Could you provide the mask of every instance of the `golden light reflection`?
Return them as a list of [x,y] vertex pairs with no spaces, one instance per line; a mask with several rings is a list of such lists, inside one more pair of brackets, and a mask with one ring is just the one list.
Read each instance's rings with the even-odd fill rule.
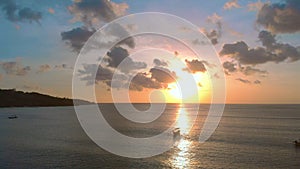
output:
[[183,139],[182,138],[177,146],[178,150],[173,156],[173,160],[172,163],[175,169],[176,168],[182,169],[185,168],[185,169],[189,168],[190,165],[189,152],[190,147],[191,143],[190,141]]
[[180,129],[181,133],[181,134],[186,135],[188,134],[190,129],[192,126],[192,122],[189,116],[188,115],[188,111],[187,113],[186,108],[183,107],[179,108],[177,115],[177,119],[176,126],[177,127]]
[[180,139],[175,146],[175,151],[171,159],[173,167],[182,169],[185,168],[185,169],[189,168],[190,164],[190,152],[191,142],[189,139],[188,135],[190,130],[192,126],[193,120],[192,122],[191,116],[195,115],[192,113],[194,112],[188,112],[186,106],[182,106],[178,109],[177,116],[177,121],[175,127],[177,127],[179,128],[181,133],[181,137]]

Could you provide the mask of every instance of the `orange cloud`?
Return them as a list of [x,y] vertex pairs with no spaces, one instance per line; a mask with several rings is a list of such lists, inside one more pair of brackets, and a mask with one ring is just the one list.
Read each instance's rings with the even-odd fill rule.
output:
[[49,8],[48,11],[49,13],[54,14],[55,12],[56,11],[52,8]]
[[238,4],[238,0],[233,0],[226,2],[223,7],[225,10],[229,10],[233,8],[240,8],[242,7]]

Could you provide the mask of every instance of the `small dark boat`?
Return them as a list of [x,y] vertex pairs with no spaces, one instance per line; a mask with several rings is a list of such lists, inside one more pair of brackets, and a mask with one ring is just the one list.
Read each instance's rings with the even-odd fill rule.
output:
[[12,119],[14,119],[19,118],[15,115],[11,115],[7,118]]
[[300,147],[300,140],[296,140],[295,139],[294,144],[296,147]]

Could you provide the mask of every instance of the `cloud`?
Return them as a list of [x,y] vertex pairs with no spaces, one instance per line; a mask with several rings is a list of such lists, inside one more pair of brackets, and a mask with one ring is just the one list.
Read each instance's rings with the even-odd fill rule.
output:
[[[215,30],[215,29],[208,31],[205,29],[202,30],[202,31],[208,38],[209,39],[210,39],[212,44],[215,45],[218,43],[218,38],[222,35],[220,35],[219,31]],[[197,42],[196,40],[192,42],[194,42],[195,45]],[[199,44],[202,42],[198,43],[200,42],[197,43]]]
[[254,65],[263,64],[268,62],[272,62],[279,63],[288,59],[291,63],[300,59],[300,52],[299,47],[295,47],[288,44],[278,43],[275,38],[275,35],[274,35],[269,32],[265,31],[261,31],[259,34],[259,39],[262,43],[263,47],[250,48],[244,41],[237,42],[232,44],[225,44],[220,52],[220,56],[227,56],[232,58],[236,60],[241,64],[248,65]]
[[[204,41],[198,39],[194,39],[193,41],[192,39],[192,43],[195,45],[204,45],[208,44]],[[204,32],[207,31],[205,29],[201,29],[201,32],[205,34],[207,36]],[[212,43],[212,42],[211,41],[211,43]]]
[[263,3],[259,0],[256,2],[250,3],[247,5],[248,11],[259,11],[264,5],[264,3]]
[[149,72],[151,73],[151,78],[156,80],[157,81],[161,83],[170,83],[175,82],[177,77],[175,72],[171,72],[171,71],[165,68],[159,67],[154,67],[156,68],[151,68]]
[[258,36],[260,41],[262,42],[262,45],[266,47],[266,50],[273,52],[277,57],[278,59],[284,61],[282,60],[288,59],[292,62],[296,61],[300,59],[300,52],[299,47],[295,47],[289,44],[285,44],[277,42],[275,38],[277,37],[271,33],[267,31],[261,31]]
[[236,64],[232,62],[226,61],[223,63],[223,68],[225,69],[225,73],[228,75],[233,72],[236,72],[237,71]]
[[272,3],[274,4],[268,3],[264,4],[262,8],[259,11],[257,16],[256,23],[264,27],[269,31],[273,33],[294,33],[300,31],[300,1],[298,0],[284,0],[284,1],[277,3]]
[[133,37],[130,36],[129,33],[124,27],[117,23],[112,23],[111,25],[110,23],[110,28],[109,32],[106,33],[107,37],[109,35],[119,38],[120,37],[129,37],[125,39],[124,39],[117,44],[116,46],[125,45],[126,45],[131,48],[134,48],[135,47],[135,43]]
[[[143,69],[147,67],[146,63],[142,62],[136,62],[132,60],[133,59],[129,57],[129,54],[127,50],[121,47],[117,47],[119,46],[113,48],[107,53],[108,59],[105,60],[108,62],[108,67],[116,68],[118,67],[121,72],[127,73],[133,70]],[[120,62],[125,62],[120,66],[118,66],[122,63]]]
[[[70,45],[75,52],[79,52],[84,45],[85,43],[96,31],[94,28],[89,28],[84,26],[82,27],[75,28],[69,31],[63,32],[61,34],[62,40],[66,42],[66,44]],[[108,32],[105,33],[105,36],[107,39],[112,38],[112,39],[122,37],[126,37],[128,38],[124,39],[117,44],[115,45],[117,46],[126,45],[131,48],[134,48],[135,46],[134,38],[129,35],[128,31],[119,24],[115,23],[112,23]],[[107,42],[101,42],[101,44],[96,44],[99,46],[105,47],[107,46]]]
[[142,91],[144,89],[142,88],[159,89],[165,87],[167,87],[166,86],[157,81],[156,81],[152,78],[148,77],[146,73],[139,73],[135,76],[134,76],[130,84],[130,90]]
[[261,81],[260,80],[256,80],[255,79],[254,84],[261,84]]
[[44,65],[40,65],[38,70],[37,73],[40,73],[49,71],[51,68],[51,66],[47,64],[42,64]]
[[101,22],[109,22],[116,18],[125,14],[127,9],[128,9],[128,5],[125,3],[115,3],[108,0],[79,0],[74,2],[72,5],[68,7],[69,12],[74,16],[72,20],[70,21],[75,22],[79,22],[77,21],[83,22],[86,26],[90,27]]
[[14,0],[1,0],[0,2],[0,6],[4,12],[6,17],[9,21],[16,22],[24,22],[26,21],[30,23],[34,21],[35,22],[39,23],[39,22],[42,17],[42,16],[41,12],[33,10],[30,8],[26,7],[22,7],[18,6]]
[[84,64],[83,67],[83,69],[78,70],[78,75],[81,76],[81,80],[82,80],[87,82],[87,85],[91,85],[95,83],[102,82],[104,82],[108,80],[110,81],[111,80],[113,76],[113,72],[112,70],[101,66],[102,65],[92,64]]
[[[74,51],[79,52],[83,45],[99,26],[101,24],[109,22],[125,14],[129,6],[125,3],[115,3],[111,1],[107,0],[75,0],[73,4],[68,7],[69,11],[73,16],[72,22],[83,22],[84,26],[73,29],[69,31],[63,32],[61,33],[62,39],[66,41],[72,47]],[[113,36],[118,38],[122,35],[129,35],[125,28],[118,24],[111,24],[109,32],[106,33]],[[133,48],[135,45],[134,41],[132,37],[128,37],[127,39],[121,41],[117,46],[125,44],[131,48]],[[101,44],[102,46],[106,44]]]
[[195,60],[190,61],[186,59],[185,61],[187,66],[187,68],[185,68],[182,70],[187,71],[193,73],[202,72],[206,72],[205,62],[197,60],[198,59],[193,59]]
[[57,69],[72,69],[72,67],[67,65],[68,64],[62,64],[58,65],[55,65],[54,68]]
[[84,27],[77,27],[79,28],[75,28],[69,31],[63,32],[61,34],[62,40],[66,41],[66,43],[72,47],[74,51],[79,52],[85,43],[89,38],[95,31],[94,29],[90,30],[88,28]]
[[163,66],[168,66],[168,63],[165,61],[157,59],[154,59],[153,62],[155,65],[156,66],[160,67]]
[[48,8],[48,12],[51,14],[54,14],[55,12],[56,11],[52,8]]
[[236,79],[234,79],[242,83],[247,84],[252,84],[259,85],[262,83],[260,82],[262,81],[258,80],[253,81],[253,83],[250,81],[246,79],[238,78]]
[[[200,31],[206,35],[211,41],[212,44],[215,45],[218,43],[218,39],[221,37],[222,33],[222,25],[221,21],[222,17],[215,13],[212,15],[207,17],[207,22],[210,23],[214,24],[216,28],[214,29],[208,30],[204,28],[203,27]],[[204,43],[200,41],[200,43],[197,39],[193,41],[194,44],[198,43],[199,44]]]
[[240,41],[232,44],[225,44],[219,54],[221,55],[219,56],[227,56],[237,60],[239,63],[244,64],[251,64],[253,65],[260,64],[268,62],[271,58],[273,58],[275,57],[271,54],[273,53],[268,52],[263,48],[260,47],[251,49],[248,46],[244,41]]
[[218,24],[222,19],[222,17],[216,13],[215,13],[212,15],[207,17],[206,21],[209,23],[211,23]]
[[236,78],[238,79],[234,79],[236,80],[246,84],[251,84],[251,81],[244,79],[240,78]]
[[267,74],[268,74],[268,72],[264,70],[262,70],[248,66],[244,67],[241,67],[240,70],[243,74],[247,76],[257,74],[264,76]]
[[5,72],[6,74],[10,75],[23,76],[28,74],[28,73],[31,69],[31,67],[30,66],[26,66],[24,67],[17,61],[12,61],[8,62],[0,62],[1,69],[2,68]]
[[223,9],[228,10],[235,8],[240,8],[242,7],[238,4],[238,0],[233,0],[226,2],[223,7]]
[[[89,85],[102,83],[106,85],[107,87],[112,88],[117,88],[117,89],[126,87],[128,84],[128,77],[122,73],[118,73],[109,68],[101,66],[102,65],[99,66],[95,64],[85,64],[82,69],[78,70],[78,75],[81,76],[81,80],[86,81],[86,84]],[[155,89],[166,88],[167,84],[163,83],[170,81],[163,75],[159,77],[156,72],[153,71],[152,76],[151,73],[138,73],[134,76],[130,82],[129,87],[130,90],[141,91],[145,88]],[[114,76],[115,80],[112,84],[112,79]]]
[[129,7],[128,4],[124,3],[115,3],[111,1],[109,1],[112,7],[112,9],[116,15],[116,16],[120,16],[124,15]]

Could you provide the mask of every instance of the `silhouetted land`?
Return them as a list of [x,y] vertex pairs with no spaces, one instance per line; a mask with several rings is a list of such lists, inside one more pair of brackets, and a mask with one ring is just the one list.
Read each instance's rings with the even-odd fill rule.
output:
[[[0,107],[32,107],[61,106],[73,106],[73,100],[68,98],[61,98],[47,95],[38,93],[36,92],[29,92],[17,91],[14,89],[0,89]],[[92,103],[87,101],[81,100],[76,100],[80,105],[90,104]]]

